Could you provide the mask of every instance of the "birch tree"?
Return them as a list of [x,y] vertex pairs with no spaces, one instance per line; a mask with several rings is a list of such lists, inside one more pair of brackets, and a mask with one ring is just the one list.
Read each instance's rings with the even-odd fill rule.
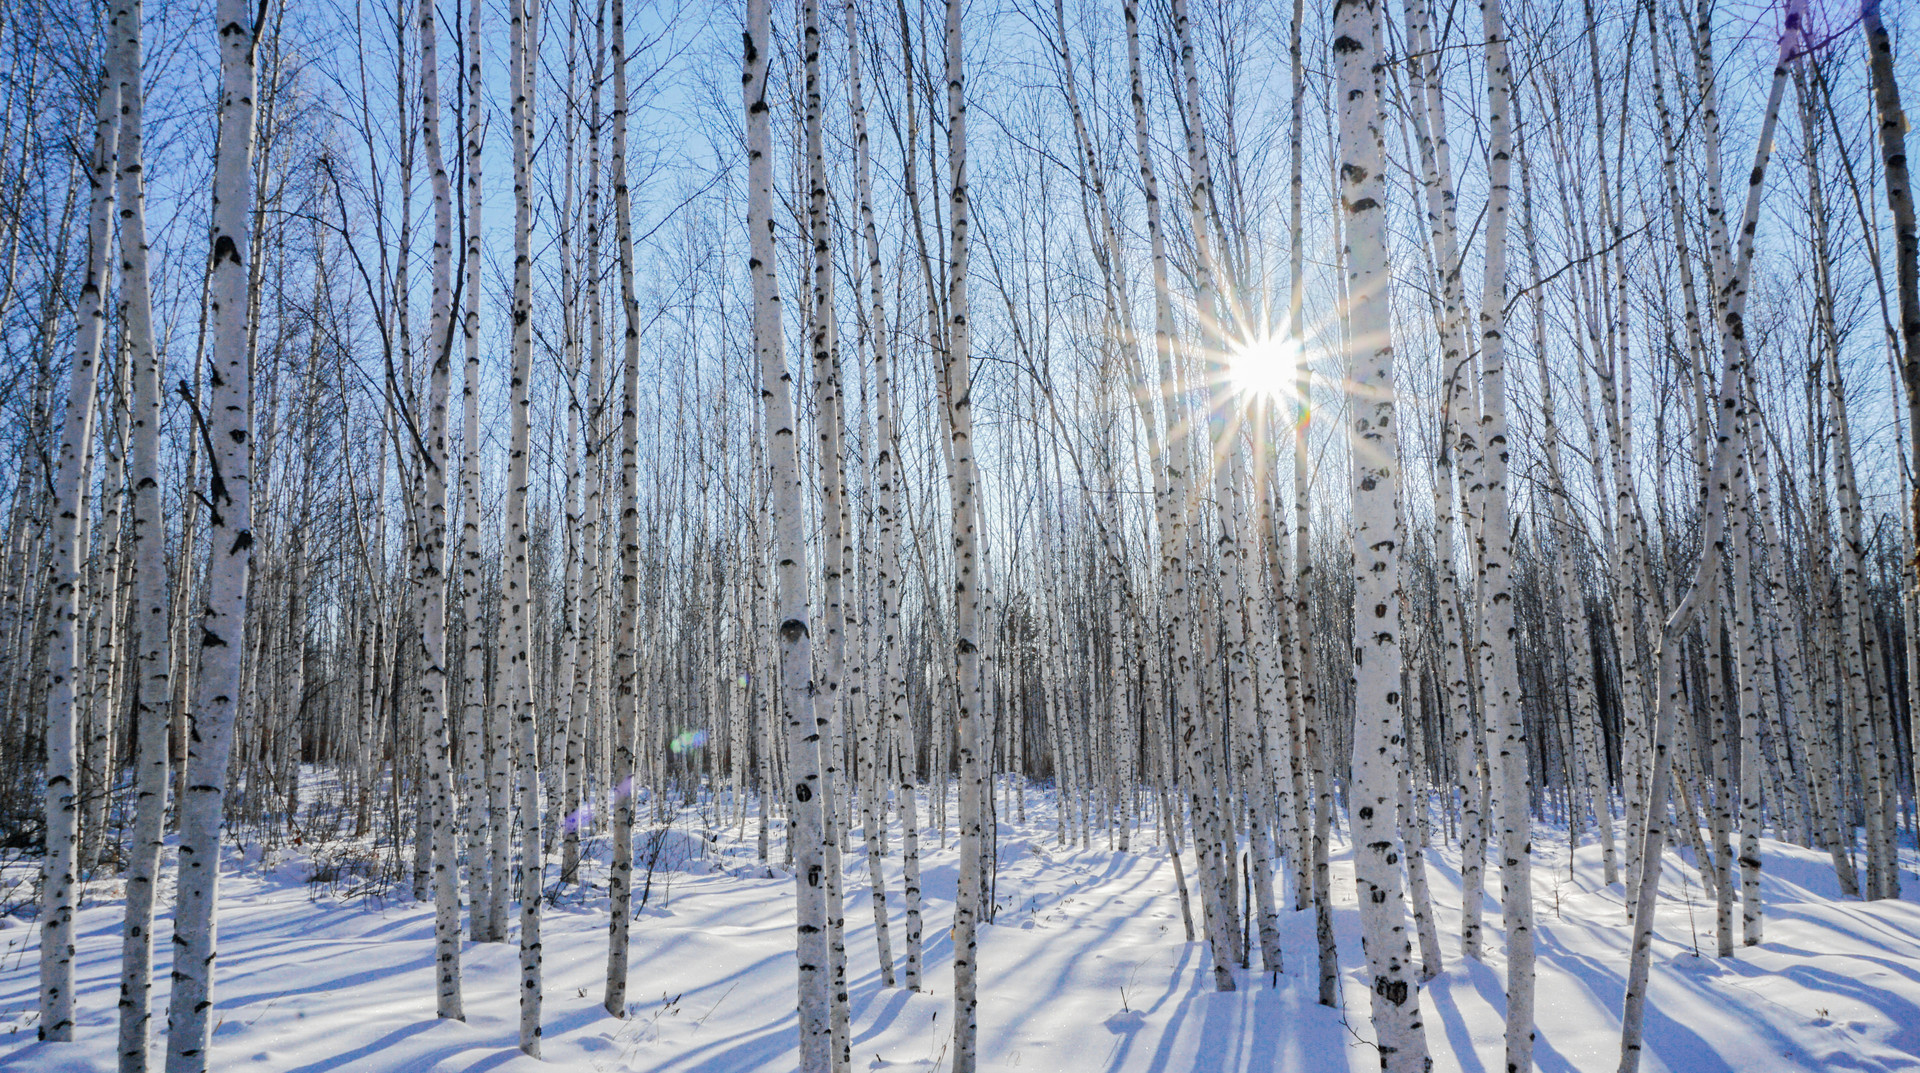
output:
[[609,950],[604,1006],[613,1016],[624,1017],[631,913],[632,832],[635,787],[634,720],[640,701],[638,626],[640,547],[638,495],[639,313],[635,284],[630,195],[627,177],[627,96],[625,0],[612,0],[611,62],[613,70],[612,175],[623,326],[622,344],[621,499],[619,531],[621,603],[628,611],[620,616],[615,663],[617,686],[615,718],[613,850],[609,877],[610,897]]
[[428,344],[430,368],[425,430],[419,430],[426,522],[419,536],[417,588],[420,620],[420,706],[428,747],[427,775],[430,786],[435,915],[436,1015],[463,1021],[460,967],[460,893],[456,841],[456,816],[451,764],[452,736],[447,702],[446,627],[447,427],[455,297],[453,282],[453,196],[441,142],[437,28],[433,0],[419,3],[420,91],[424,142],[433,193],[434,232]]
[[48,584],[51,601],[45,645],[47,664],[44,804],[46,820],[45,855],[42,862],[38,1038],[52,1042],[71,1041],[74,1021],[74,918],[80,834],[76,730],[82,588],[88,529],[88,502],[99,361],[105,328],[119,112],[117,100],[123,51],[116,27],[109,39],[108,64],[97,95],[92,153],[86,172],[91,191],[86,243],[85,276],[81,286],[68,395],[50,496],[50,556]]
[[174,913],[173,981],[170,995],[167,1073],[202,1073],[208,1066],[213,1014],[213,973],[219,846],[228,765],[242,693],[241,677],[252,550],[252,428],[249,323],[251,272],[242,252],[251,248],[256,26],[244,0],[219,0],[216,17],[220,59],[219,132],[213,179],[211,272],[208,285],[211,346],[207,396],[195,406],[208,448],[210,487],[205,495],[212,559],[208,567],[186,775],[186,795],[180,802],[179,876]]
[[[898,631],[900,558],[898,524],[899,505],[892,396],[892,369],[881,255],[873,202],[870,151],[861,72],[857,0],[846,0],[844,11],[848,53],[848,91],[855,154],[859,224],[865,251],[869,291],[868,336],[873,355],[873,435],[875,551],[871,584],[878,617],[873,639],[882,660],[874,669],[883,688],[880,698],[871,698],[880,742],[904,740],[907,702]],[[911,765],[903,760],[899,788],[907,925],[907,988],[918,990],[923,957],[920,917],[917,810]],[[876,938],[883,985],[892,987],[895,976],[878,836],[871,812],[866,827]],[[870,755],[874,792],[879,793],[887,746],[879,745],[880,755]]]
[[977,1062],[977,927],[985,908],[982,861],[992,848],[983,845],[988,790],[985,760],[981,755],[985,692],[982,685],[982,575],[972,410],[971,324],[967,289],[971,219],[967,165],[966,90],[960,0],[947,0],[945,11],[945,70],[951,239],[946,278],[946,347],[941,365],[946,436],[948,445],[955,608],[954,635],[956,678],[955,722],[961,783],[958,887],[952,936],[954,956],[953,1072],[974,1073]]
[[748,186],[749,271],[753,288],[753,338],[757,359],[771,489],[768,515],[774,538],[775,614],[781,700],[786,711],[791,823],[789,836],[795,865],[800,1073],[826,1073],[832,1063],[824,862],[825,821],[811,661],[801,485],[791,378],[783,352],[773,216],[773,158],[767,80],[772,45],[770,0],[748,0],[743,35],[743,80]]
[[1506,1060],[1510,1072],[1532,1069],[1534,982],[1534,934],[1527,729],[1514,649],[1517,643],[1511,582],[1512,528],[1507,500],[1508,440],[1505,393],[1507,216],[1511,169],[1511,72],[1501,0],[1481,0],[1486,57],[1489,185],[1481,310],[1481,413],[1474,435],[1462,438],[1463,449],[1479,452],[1482,486],[1468,490],[1481,500],[1481,631],[1482,702],[1490,735],[1497,728],[1499,747],[1493,751],[1502,865],[1502,904],[1508,954]]
[[137,746],[133,827],[127,865],[126,908],[122,937],[118,1052],[121,1073],[146,1073],[150,1060],[152,957],[152,930],[163,843],[169,760],[167,736],[172,717],[171,604],[168,590],[160,433],[162,403],[161,362],[154,335],[144,183],[143,3],[139,0],[126,0],[111,22],[119,35],[118,95],[120,108],[117,155],[116,197],[120,206],[120,316],[127,339],[132,375],[131,445],[133,609],[137,640],[133,711]]
[[464,360],[462,398],[463,455],[461,476],[462,516],[460,588],[466,641],[462,686],[463,766],[469,791],[467,813],[470,930],[475,941],[503,941],[505,905],[495,894],[503,890],[507,835],[504,826],[504,786],[493,774],[505,768],[487,762],[491,734],[486,701],[482,592],[480,421],[481,359],[480,355],[484,122],[481,17],[483,4],[469,4],[465,43],[464,209],[462,275]]
[[[1801,7],[1789,0],[1774,84],[1749,183],[1738,250],[1731,260],[1732,270],[1724,286],[1726,297],[1720,304],[1721,382],[1713,404],[1717,418],[1711,464],[1701,472],[1702,553],[1690,581],[1666,619],[1658,648],[1658,686],[1649,802],[1664,803],[1672,784],[1672,751],[1681,695],[1679,644],[1708,594],[1718,583],[1723,560],[1730,500],[1744,449],[1746,339],[1744,320],[1746,281],[1750,268],[1762,186],[1771,149],[1772,122],[1777,113],[1786,67],[1801,47]],[[1630,961],[1623,1004],[1620,1073],[1636,1073],[1643,1048],[1644,1012],[1649,975],[1653,922],[1665,835],[1664,807],[1649,807],[1641,851],[1642,875],[1635,893]],[[1657,8],[1651,0],[1647,6],[1653,64],[1659,72]],[[1719,153],[1713,125],[1709,122],[1709,160]],[[1667,153],[1667,182],[1673,188],[1672,152]],[[1726,853],[1724,842],[1716,852]]]
[[1429,1066],[1399,870],[1396,769],[1401,759],[1400,551],[1396,539],[1401,481],[1397,468],[1399,455],[1379,104],[1374,70],[1380,59],[1374,4],[1368,0],[1340,0],[1333,11],[1333,49],[1340,106],[1338,149],[1349,329],[1351,491],[1354,515],[1352,541],[1355,624],[1351,686],[1355,697],[1352,836],[1369,975],[1372,1017],[1383,1069],[1417,1071]]
[[[527,497],[530,438],[530,381],[532,369],[532,216],[531,163],[534,135],[533,97],[537,63],[534,16],[526,0],[512,0],[509,6],[515,219],[510,398],[510,438],[507,472],[504,582],[502,596],[505,679],[498,685],[505,702],[496,701],[496,710],[510,711],[514,730],[515,778],[520,844],[520,990],[519,1047],[529,1057],[540,1057],[542,948],[541,939],[542,874],[539,761],[532,673],[533,650]],[[496,873],[494,881],[504,886],[507,876]],[[505,742],[496,742],[496,749],[504,752]]]

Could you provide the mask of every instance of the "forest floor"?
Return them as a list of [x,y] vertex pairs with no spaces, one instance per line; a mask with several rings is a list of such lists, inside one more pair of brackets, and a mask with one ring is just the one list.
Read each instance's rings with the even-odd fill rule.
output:
[[[756,824],[711,827],[687,809],[666,844],[635,926],[627,1018],[615,1020],[600,1007],[606,936],[606,889],[570,890],[545,911],[544,1065],[517,1051],[517,947],[466,943],[463,964],[466,1023],[434,1019],[431,905],[312,881],[320,852],[234,848],[222,881],[213,1070],[287,1073],[570,1070],[733,1073],[794,1068],[793,880],[755,861]],[[1185,941],[1171,866],[1146,831],[1135,835],[1133,853],[1059,847],[1047,794],[1029,790],[1029,824],[1001,823],[995,924],[980,931],[980,1068],[999,1071],[1374,1071],[1350,854],[1340,845],[1332,870],[1344,1010],[1318,1007],[1311,913],[1281,912],[1285,972],[1240,971],[1238,992],[1214,992],[1205,947]],[[1714,958],[1714,909],[1689,865],[1670,853],[1663,880],[1643,1067],[1645,1071],[1920,1070],[1920,879],[1904,854],[1905,901],[1842,901],[1823,855],[1771,840],[1763,844],[1766,943]],[[1629,932],[1620,887],[1602,885],[1598,847],[1583,845],[1569,862],[1564,833],[1538,828],[1534,845],[1539,947],[1537,1064],[1544,1073],[1614,1069]],[[864,852],[857,838],[845,859],[853,1070],[937,1071],[950,1068],[951,922],[957,848],[923,839],[927,964],[922,993],[880,986]],[[29,920],[0,920],[0,1068],[49,1073],[113,1070],[121,903],[117,880],[93,883],[78,921],[78,1042],[53,1046],[35,1042],[37,938]],[[1503,961],[1497,874],[1489,868],[1485,963],[1459,958],[1457,854],[1442,847],[1428,854],[1446,967],[1419,995],[1436,1071],[1502,1069]],[[897,838],[885,862],[896,964],[905,964]],[[165,919],[157,925],[155,1007],[163,1024],[172,933]],[[604,841],[587,879],[603,876]]]

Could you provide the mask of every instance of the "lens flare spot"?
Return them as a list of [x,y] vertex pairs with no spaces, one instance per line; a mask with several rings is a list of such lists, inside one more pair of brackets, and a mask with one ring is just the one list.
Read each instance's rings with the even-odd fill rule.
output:
[[706,744],[708,737],[707,731],[703,729],[688,729],[680,732],[670,741],[669,748],[673,753],[678,754],[688,753],[701,748]]

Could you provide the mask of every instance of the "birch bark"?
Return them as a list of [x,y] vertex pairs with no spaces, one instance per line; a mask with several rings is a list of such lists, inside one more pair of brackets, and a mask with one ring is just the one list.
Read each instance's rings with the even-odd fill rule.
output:
[[[529,472],[532,347],[531,243],[532,217],[531,164],[534,133],[533,97],[537,70],[535,11],[529,0],[512,0],[509,6],[515,219],[510,391],[510,431],[506,489],[502,632],[507,660],[496,712],[511,712],[520,852],[520,963],[519,1045],[523,1054],[540,1057],[542,948],[541,939],[542,875],[539,762],[532,662],[534,646],[527,495]],[[507,877],[496,873],[495,881],[504,889]]]
[[627,167],[628,80],[626,66],[625,0],[613,0],[610,62],[613,72],[611,175],[623,321],[622,338],[621,499],[618,537],[620,550],[620,607],[616,620],[614,744],[612,860],[609,877],[610,899],[609,948],[603,1007],[616,1017],[625,1017],[631,911],[635,770],[634,735],[640,700],[639,613],[640,526],[638,495],[639,318]]
[[816,457],[820,491],[822,562],[821,590],[825,628],[824,647],[818,655],[819,695],[814,702],[816,717],[823,717],[822,784],[827,813],[825,877],[832,1004],[829,1011],[834,1073],[844,1073],[850,1062],[844,929],[844,879],[841,858],[847,816],[844,806],[844,729],[848,706],[841,686],[846,669],[846,609],[844,597],[847,562],[843,512],[842,421],[837,365],[837,336],[832,298],[833,268],[824,149],[824,110],[820,68],[821,36],[819,0],[801,0],[808,236],[812,279],[809,342],[816,410]]
[[[870,304],[869,329],[874,371],[874,442],[870,448],[875,465],[873,586],[879,619],[874,640],[880,653],[882,696],[874,699],[877,742],[904,741],[907,701],[899,638],[900,569],[897,476],[890,351],[879,240],[873,205],[870,152],[861,70],[856,0],[847,0],[844,10],[848,52],[848,89],[856,159],[859,224],[866,254]],[[899,779],[899,807],[903,832],[903,864],[907,872],[907,988],[918,990],[922,957],[918,879],[917,818],[913,773],[903,757]],[[876,857],[872,863],[872,896],[883,986],[894,986],[894,968],[882,874]],[[870,761],[876,769],[873,787],[884,805],[881,775],[888,749],[883,743]],[[878,846],[872,830],[868,831],[868,854],[872,858]],[[884,818],[883,807],[873,810]]]
[[496,941],[505,938],[495,923],[492,875],[504,852],[491,853],[488,826],[497,816],[490,802],[487,754],[486,656],[481,595],[482,578],[479,399],[480,385],[480,329],[483,115],[481,28],[482,3],[468,6],[465,45],[466,68],[462,88],[465,95],[463,240],[462,285],[464,304],[462,327],[464,350],[462,401],[463,455],[461,477],[462,515],[460,581],[465,648],[462,664],[463,769],[468,790],[467,821],[469,928],[474,941]]
[[109,39],[109,56],[96,103],[94,144],[86,175],[91,188],[85,269],[76,311],[76,329],[68,395],[50,497],[47,654],[44,806],[46,829],[42,877],[38,1038],[52,1042],[71,1041],[74,1021],[74,922],[79,844],[79,809],[76,725],[81,675],[81,599],[86,559],[89,473],[91,469],[99,363],[105,326],[119,113],[120,30],[115,26]]
[[[1920,225],[1916,219],[1905,140],[1908,125],[1895,75],[1891,38],[1880,16],[1881,0],[1861,0],[1861,17],[1868,48],[1870,82],[1874,95],[1885,190],[1894,229],[1897,291],[1900,317],[1898,350],[1901,378],[1905,388],[1915,472],[1920,474]],[[1916,485],[1912,507],[1915,534],[1920,535],[1920,485]],[[1920,750],[1920,729],[1916,729],[1914,741]]]
[[1409,941],[1396,838],[1397,767],[1401,750],[1400,552],[1396,541],[1400,488],[1383,163],[1375,67],[1380,61],[1374,5],[1370,0],[1338,0],[1333,11],[1333,49],[1339,102],[1338,170],[1345,229],[1346,279],[1352,330],[1349,339],[1351,477],[1354,634],[1351,686],[1355,700],[1351,824],[1374,1024],[1383,1070],[1420,1071],[1429,1064]]
[[1506,1061],[1508,1071],[1531,1071],[1534,1033],[1534,936],[1527,728],[1518,674],[1518,634],[1513,605],[1511,521],[1508,503],[1508,427],[1505,395],[1507,218],[1512,157],[1511,74],[1501,0],[1481,0],[1487,83],[1489,197],[1485,215],[1484,287],[1480,313],[1482,367],[1480,420],[1470,447],[1480,458],[1482,581],[1480,648],[1483,679],[1482,704],[1490,734],[1500,734],[1492,774],[1496,790],[1501,853],[1502,905],[1508,955]]
[[419,0],[420,84],[423,141],[433,189],[434,230],[429,339],[430,366],[427,423],[423,439],[424,531],[419,534],[421,568],[416,582],[420,617],[420,705],[428,752],[427,775],[430,786],[435,918],[436,1011],[439,1017],[464,1020],[461,991],[460,901],[446,665],[446,613],[448,405],[455,297],[452,272],[453,196],[441,142],[437,31],[433,0]]
[[951,494],[955,612],[954,623],[957,703],[955,711],[961,783],[958,887],[953,931],[954,965],[953,1073],[974,1073],[977,1060],[977,927],[985,908],[983,860],[987,801],[987,759],[982,756],[985,691],[982,687],[982,580],[972,410],[971,327],[968,294],[971,212],[967,166],[966,93],[961,22],[964,0],[946,0],[944,65],[946,92],[951,236],[946,295],[946,347],[944,363],[946,437],[951,447]]
[[201,1073],[208,1065],[213,1008],[212,981],[215,952],[215,905],[226,776],[239,704],[252,544],[250,308],[250,274],[241,251],[250,246],[256,27],[246,0],[219,0],[216,17],[221,76],[219,127],[212,200],[213,266],[209,289],[212,348],[207,397],[201,418],[208,441],[211,484],[206,500],[212,557],[208,570],[184,797],[180,804],[180,871],[176,898],[173,979],[169,1008],[168,1073]]
[[789,841],[795,867],[800,1072],[826,1073],[832,1062],[824,868],[824,796],[820,773],[819,736],[814,719],[802,491],[790,373],[783,352],[773,213],[773,159],[767,82],[771,45],[771,0],[747,0],[743,38],[743,92],[748,172],[749,269],[753,287],[753,338],[758,361],[771,489],[768,514],[773,536],[780,688],[787,715],[787,752],[791,787]]
[[161,367],[153,329],[143,175],[143,5],[141,0],[125,0],[112,23],[121,36],[116,194],[120,206],[121,316],[131,353],[132,375],[131,449],[133,594],[137,671],[133,692],[136,739],[135,812],[128,859],[119,1008],[119,1059],[121,1073],[147,1073],[150,1054],[153,913],[160,873],[169,768],[168,732],[171,718],[171,605],[168,590],[164,507],[160,484]]

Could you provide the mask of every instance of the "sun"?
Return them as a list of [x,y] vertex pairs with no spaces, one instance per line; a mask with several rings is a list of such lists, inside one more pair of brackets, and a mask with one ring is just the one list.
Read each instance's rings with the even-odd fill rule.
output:
[[1271,334],[1253,340],[1235,349],[1229,357],[1229,371],[1234,386],[1242,395],[1276,401],[1291,396],[1295,391],[1300,349],[1292,339],[1280,334]]

